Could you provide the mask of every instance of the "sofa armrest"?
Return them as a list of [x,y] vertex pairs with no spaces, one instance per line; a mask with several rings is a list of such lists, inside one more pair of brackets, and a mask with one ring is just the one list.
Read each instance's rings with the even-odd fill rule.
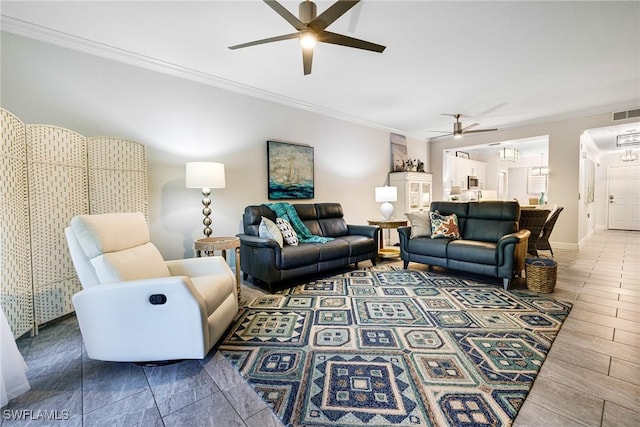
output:
[[524,229],[519,230],[519,231],[505,235],[500,238],[497,243],[498,246],[501,246],[505,244],[514,243],[519,243],[529,238],[530,234],[530,230]]
[[504,263],[504,254],[505,250],[508,245],[515,245],[515,246],[523,244],[526,246],[530,235],[530,231],[526,229],[521,229],[519,231],[505,235],[498,240],[496,247],[498,251],[498,264],[501,265]]
[[240,238],[241,245],[245,245],[253,247],[262,248],[271,248],[277,251],[281,249],[277,241],[273,239],[268,239],[246,234],[237,234],[236,237]]
[[401,251],[402,253],[402,251],[406,252],[408,243],[410,239],[411,231],[411,227],[409,226],[402,226],[404,227],[399,227],[397,228],[399,235],[399,240]]
[[379,226],[359,225],[347,225],[349,235],[362,235],[368,237],[375,238],[379,229]]
[[229,275],[235,282],[235,278],[225,259],[221,256],[209,256],[207,257],[182,259],[178,260],[171,260],[165,262],[170,272],[171,276],[183,276],[194,277],[214,275]]
[[[206,303],[187,276],[173,276],[103,284],[85,289],[73,295],[72,299],[76,312],[85,345],[90,358],[101,360],[118,361],[146,361],[157,360],[159,354],[165,358],[165,347],[170,346],[184,350],[186,354],[206,354],[208,332]],[[126,351],[121,350],[127,341],[138,343]],[[158,295],[154,301],[150,300],[151,295]],[[162,301],[160,295],[164,295],[166,300]]]

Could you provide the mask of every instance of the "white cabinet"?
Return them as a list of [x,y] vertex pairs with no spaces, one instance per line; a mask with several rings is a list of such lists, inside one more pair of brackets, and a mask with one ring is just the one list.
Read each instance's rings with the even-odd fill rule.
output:
[[445,161],[444,176],[443,180],[445,188],[449,188],[455,186],[459,186],[463,190],[468,190],[467,177],[472,176],[477,177],[479,182],[479,189],[483,189],[485,185],[486,175],[486,163],[481,161],[474,160],[450,156],[446,156]]
[[397,193],[398,199],[395,205],[394,217],[398,218],[403,218],[405,213],[425,210],[429,210],[432,197],[432,174],[420,172],[395,172],[389,174],[389,185],[397,187]]

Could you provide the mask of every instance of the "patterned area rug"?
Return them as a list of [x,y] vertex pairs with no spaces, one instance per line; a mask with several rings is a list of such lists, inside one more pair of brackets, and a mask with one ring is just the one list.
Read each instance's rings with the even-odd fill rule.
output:
[[220,346],[220,350],[242,374],[286,425],[298,426],[509,426],[522,405],[554,339],[571,308],[570,304],[526,291],[504,291],[500,286],[428,272],[386,269],[353,271],[256,298],[240,311],[237,320]]

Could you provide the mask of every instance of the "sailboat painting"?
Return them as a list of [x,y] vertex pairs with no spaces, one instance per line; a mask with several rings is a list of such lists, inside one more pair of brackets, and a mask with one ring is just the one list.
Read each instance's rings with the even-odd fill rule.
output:
[[310,199],[314,198],[314,154],[313,147],[309,146],[275,141],[267,141],[268,169],[268,197],[270,200],[279,199]]

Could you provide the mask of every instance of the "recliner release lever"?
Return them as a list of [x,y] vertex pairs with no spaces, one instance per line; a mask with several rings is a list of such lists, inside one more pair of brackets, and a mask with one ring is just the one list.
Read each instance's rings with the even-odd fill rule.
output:
[[149,297],[149,302],[153,305],[162,305],[166,303],[167,299],[167,297],[163,294],[154,294]]

